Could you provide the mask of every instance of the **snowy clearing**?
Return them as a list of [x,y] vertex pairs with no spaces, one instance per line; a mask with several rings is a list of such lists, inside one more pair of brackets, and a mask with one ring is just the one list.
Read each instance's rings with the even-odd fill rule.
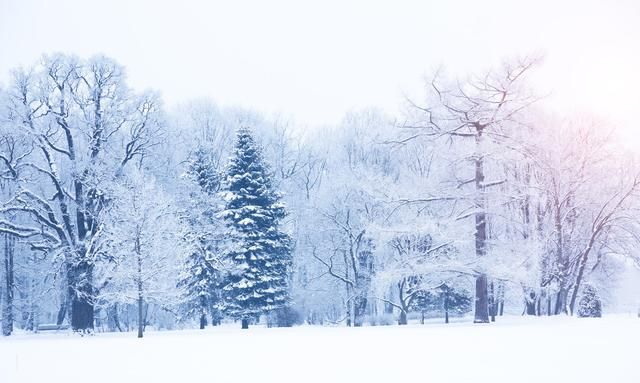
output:
[[199,331],[148,332],[142,340],[135,338],[135,333],[119,334],[100,334],[90,337],[81,337],[68,334],[24,334],[0,340],[0,381],[4,383],[48,382],[80,382],[90,376],[92,383],[107,382],[296,382],[402,382],[413,381],[436,382],[640,382],[637,347],[640,342],[640,319],[630,315],[606,317],[602,319],[506,317],[496,324],[480,325],[464,323],[352,328],[339,327],[251,328],[245,332],[236,327],[226,326]]

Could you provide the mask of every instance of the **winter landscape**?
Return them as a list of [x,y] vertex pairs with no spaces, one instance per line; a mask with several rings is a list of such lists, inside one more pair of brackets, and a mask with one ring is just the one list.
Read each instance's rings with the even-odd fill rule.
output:
[[0,382],[259,381],[363,382],[388,381],[477,382],[640,382],[637,347],[640,342],[640,169],[638,121],[640,78],[640,5],[634,1],[489,2],[328,2],[323,5],[280,0],[227,2],[77,1],[0,1]]

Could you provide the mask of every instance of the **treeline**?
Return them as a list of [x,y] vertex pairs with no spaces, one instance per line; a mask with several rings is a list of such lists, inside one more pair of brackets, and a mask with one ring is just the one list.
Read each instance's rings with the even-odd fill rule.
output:
[[192,101],[167,110],[155,92],[136,93],[127,86],[123,67],[107,57],[80,58],[52,54],[28,69],[15,69],[10,82],[0,90],[0,229],[3,253],[1,294],[3,334],[12,334],[14,323],[28,331],[67,325],[78,331],[126,331],[136,328],[140,337],[146,326],[165,328],[216,325],[226,320],[239,320],[244,328],[263,319],[271,327],[302,323],[357,326],[408,322],[412,317],[423,322],[426,317],[474,314],[475,322],[486,323],[505,312],[532,315],[574,314],[599,316],[617,275],[627,262],[637,262],[637,207],[639,182],[633,158],[615,141],[613,129],[589,116],[559,116],[546,112],[526,81],[538,63],[532,59],[514,60],[492,70],[457,80],[437,74],[425,85],[424,98],[408,100],[402,116],[391,116],[375,108],[348,114],[338,126],[305,130],[287,121],[236,108],[222,109],[207,101]]

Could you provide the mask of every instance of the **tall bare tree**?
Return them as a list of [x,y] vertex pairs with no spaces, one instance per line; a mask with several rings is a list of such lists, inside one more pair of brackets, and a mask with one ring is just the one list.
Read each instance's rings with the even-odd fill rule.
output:
[[[443,196],[430,196],[429,201],[446,199],[456,201],[461,208],[460,218],[472,217],[474,228],[475,255],[479,260],[487,256],[489,239],[488,224],[491,213],[488,209],[491,189],[506,181],[502,173],[495,171],[495,164],[505,160],[505,152],[513,150],[518,136],[518,129],[524,129],[522,114],[537,99],[525,89],[525,78],[538,60],[527,58],[512,63],[506,63],[498,71],[490,71],[482,76],[473,76],[464,81],[457,81],[445,86],[441,85],[439,75],[434,76],[427,89],[429,96],[426,106],[410,101],[412,117],[410,121],[401,126],[411,133],[400,142],[406,142],[421,137],[427,137],[453,149],[453,155],[459,163],[469,164],[470,168],[462,169],[462,175],[454,182],[453,189]],[[478,270],[475,287],[475,323],[489,323],[489,304],[487,274],[485,270]]]
[[84,62],[71,56],[55,55],[43,59],[41,63],[31,69],[16,71],[8,90],[8,106],[2,112],[12,131],[12,136],[26,141],[22,151],[3,163],[17,185],[15,194],[1,204],[0,213],[18,215],[32,223],[19,227],[5,221],[0,230],[21,237],[31,237],[31,248],[63,259],[69,296],[71,325],[77,331],[93,330],[94,298],[99,287],[94,284],[94,266],[101,254],[100,237],[101,227],[100,222],[101,212],[108,199],[104,192],[104,185],[114,179],[127,164],[143,157],[149,148],[156,144],[161,124],[159,104],[154,94],[135,95],[126,87],[123,69],[110,59],[98,56]]

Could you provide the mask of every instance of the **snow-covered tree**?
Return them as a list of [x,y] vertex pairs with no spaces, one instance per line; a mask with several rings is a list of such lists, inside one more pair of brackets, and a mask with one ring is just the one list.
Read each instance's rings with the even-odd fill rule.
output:
[[452,314],[460,316],[465,314],[472,310],[472,296],[467,290],[457,290],[446,284],[443,284],[437,288],[430,291],[424,290],[419,291],[412,303],[411,310],[422,313],[422,322],[424,322],[424,318],[427,313],[431,315],[434,313],[443,313],[445,323],[449,323],[449,316]]
[[0,214],[15,214],[23,224],[18,226],[12,222],[2,221],[0,231],[29,239],[32,248],[50,256],[61,258],[64,265],[60,273],[67,280],[65,306],[60,312],[69,313],[72,327],[79,332],[93,330],[95,297],[99,288],[94,282],[95,265],[101,261],[101,254],[96,248],[105,196],[106,185],[129,164],[143,157],[160,137],[161,117],[157,95],[150,93],[136,95],[126,86],[124,69],[113,60],[100,56],[85,60],[59,54],[45,57],[39,64],[30,69],[15,71],[7,90],[7,101],[2,111],[2,116],[14,139],[26,141],[13,156],[2,163],[3,169],[9,173],[16,185],[12,198],[3,201]]
[[255,142],[252,131],[247,128],[240,128],[237,133],[237,139],[234,152],[230,160],[226,173],[224,198],[226,202],[225,210],[220,215],[225,218],[229,232],[228,246],[225,257],[235,265],[223,289],[223,304],[225,312],[232,317],[242,320],[242,328],[248,328],[250,320],[270,311],[284,307],[289,302],[289,283],[291,264],[291,239],[282,229],[281,222],[285,215],[285,210],[278,193],[274,190],[268,168],[264,161],[260,146]]
[[[582,116],[547,118],[544,110],[529,107],[534,101],[525,81],[536,60],[514,61],[494,70],[452,82],[440,75],[427,85],[427,99],[411,104],[402,122],[374,108],[348,113],[340,124],[319,131],[296,129],[286,119],[266,117],[244,108],[222,108],[207,100],[188,101],[163,114],[158,96],[151,92],[136,94],[127,87],[123,68],[105,56],[86,59],[52,54],[27,70],[16,69],[7,87],[0,89],[0,301],[5,311],[5,328],[37,329],[38,321],[69,322],[75,330],[90,331],[94,324],[101,329],[130,329],[139,324],[170,325],[173,320],[189,317],[204,323],[219,321],[223,307],[230,316],[247,322],[269,311],[267,323],[290,322],[300,313],[310,324],[343,323],[356,326],[383,321],[405,324],[413,311],[434,311],[444,304],[443,285],[456,293],[475,290],[476,320],[484,323],[503,310],[534,315],[576,311],[585,279],[598,288],[605,301],[624,258],[638,257],[640,172],[614,139],[615,132]],[[150,254],[131,246],[133,228],[140,218],[131,204],[142,189],[150,201],[135,200],[138,207],[157,198],[159,205],[148,209],[150,216],[162,210],[170,213],[144,235],[163,243],[164,220],[170,217],[177,252]],[[144,319],[136,321],[139,298],[136,281],[143,280]],[[174,274],[167,276],[154,262],[161,256]],[[147,279],[139,277],[135,260],[141,258]],[[249,125],[253,130],[241,129],[234,152],[234,128]]]
[[106,287],[102,289],[99,299],[109,302],[118,302],[137,305],[138,315],[138,337],[142,337],[146,324],[147,311],[150,303],[167,310],[178,303],[179,292],[176,288],[179,263],[187,247],[180,242],[182,227],[173,200],[157,184],[152,177],[145,175],[142,170],[136,169],[123,176],[111,191],[111,197],[106,218],[104,222],[104,242],[112,261],[102,271],[106,274],[105,278],[109,281]]
[[489,290],[490,258],[499,253],[492,247],[491,219],[499,216],[494,209],[501,206],[506,196],[498,191],[498,187],[508,181],[504,174],[504,165],[519,158],[518,142],[524,127],[524,111],[537,99],[527,91],[525,80],[538,60],[528,58],[511,63],[507,63],[497,70],[478,76],[471,76],[463,81],[454,81],[444,86],[437,74],[426,89],[431,98],[421,105],[410,103],[410,120],[403,126],[410,135],[398,141],[402,143],[419,138],[429,137],[432,143],[442,147],[443,153],[442,159],[448,158],[452,171],[452,176],[447,182],[440,195],[425,196],[423,202],[451,200],[458,211],[458,219],[472,226],[474,250],[476,256],[475,323],[489,323]]
[[415,231],[408,233],[396,233],[387,245],[389,249],[380,253],[381,270],[377,276],[378,289],[387,288],[390,284],[392,294],[386,298],[381,299],[399,310],[400,314],[398,324],[403,325],[407,324],[407,314],[411,311],[426,311],[429,306],[424,299],[435,297],[436,292],[443,288],[454,289],[446,284],[456,287],[456,282],[463,277],[460,265],[455,259],[456,249],[446,242],[435,242],[434,236]]
[[589,284],[585,284],[582,290],[582,295],[579,302],[578,306],[577,315],[580,317],[602,317],[602,303],[599,295],[597,289],[593,285]]
[[185,187],[190,190],[183,215],[183,219],[185,226],[183,241],[187,244],[190,250],[184,262],[184,267],[178,284],[184,291],[183,303],[186,307],[188,316],[198,318],[201,330],[207,325],[207,316],[211,316],[212,324],[216,325],[221,321],[221,315],[219,305],[223,274],[222,244],[224,229],[217,214],[220,208],[220,202],[217,197],[220,190],[222,175],[217,166],[218,162],[213,158],[210,148],[201,147],[195,151],[190,161],[185,178],[187,183]]
[[532,221],[535,227],[533,232],[540,244],[540,287],[538,292],[530,291],[531,297],[527,299],[529,312],[540,312],[533,305],[539,305],[544,294],[546,310],[549,314],[574,313],[582,280],[606,264],[609,255],[633,254],[638,242],[636,234],[638,226],[637,207],[640,184],[637,167],[631,162],[612,151],[612,136],[609,130],[589,119],[538,118],[537,141],[528,143],[529,156],[532,161],[532,186],[528,193],[532,208]]

